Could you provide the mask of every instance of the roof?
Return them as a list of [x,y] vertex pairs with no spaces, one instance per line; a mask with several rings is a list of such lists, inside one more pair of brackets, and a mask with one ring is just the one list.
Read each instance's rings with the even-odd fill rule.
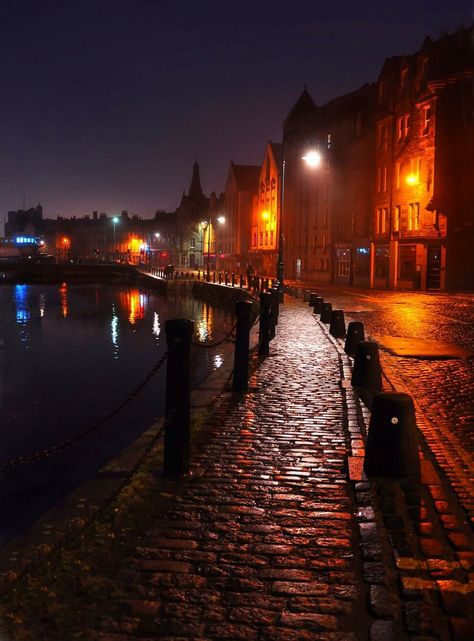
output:
[[285,125],[294,120],[298,121],[302,118],[309,116],[313,116],[317,111],[317,107],[305,86],[303,91],[294,105],[285,119],[284,124]]
[[258,185],[260,170],[260,166],[254,165],[242,165],[231,162],[231,167],[233,171],[237,187],[240,191],[253,191],[257,189]]
[[273,155],[278,168],[281,168],[283,159],[283,144],[281,143],[275,143],[269,140],[269,144],[272,150]]

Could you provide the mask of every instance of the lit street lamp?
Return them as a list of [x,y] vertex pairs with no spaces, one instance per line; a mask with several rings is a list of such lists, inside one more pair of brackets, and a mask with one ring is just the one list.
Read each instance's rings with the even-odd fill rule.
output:
[[115,260],[116,248],[116,225],[119,221],[119,218],[117,217],[113,217],[112,221],[113,223],[113,250],[114,258]]
[[[210,280],[210,254],[211,240],[212,220],[201,222],[201,226],[203,230],[203,250],[204,248],[204,235],[207,230],[207,274],[206,278],[208,283]],[[215,220],[222,226],[226,221],[225,216],[220,215]],[[217,257],[217,251],[216,254]]]

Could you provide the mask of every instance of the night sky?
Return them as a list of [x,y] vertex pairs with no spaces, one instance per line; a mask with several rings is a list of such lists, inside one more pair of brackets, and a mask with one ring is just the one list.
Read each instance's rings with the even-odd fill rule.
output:
[[473,0],[400,0],[396,2],[314,1],[262,2],[114,0],[84,0],[42,1],[0,0],[0,232],[6,211],[21,207],[25,196],[27,208],[41,202],[46,217],[81,215],[97,210],[113,213],[126,209],[147,219],[158,209],[173,210],[179,203],[181,192],[189,186],[193,160],[199,160],[204,191],[222,191],[229,162],[261,163],[267,139],[280,139],[282,121],[306,83],[317,104],[375,80],[386,57],[417,51],[425,35],[437,36],[473,20]]

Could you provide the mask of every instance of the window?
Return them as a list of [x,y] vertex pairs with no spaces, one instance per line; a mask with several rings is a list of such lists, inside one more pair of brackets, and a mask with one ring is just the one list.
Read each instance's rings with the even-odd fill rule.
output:
[[401,209],[401,205],[395,205],[394,209],[393,226],[393,230],[394,232],[398,232],[400,228]]
[[401,162],[399,161],[397,161],[395,167],[395,180],[396,188],[398,189],[400,188],[401,172]]
[[329,132],[327,135],[327,149],[330,149],[331,147],[331,135]]
[[389,254],[389,250],[388,246],[378,246],[375,250],[375,278],[387,278],[388,276]]
[[192,237],[190,240],[190,246],[191,248],[195,248],[195,237]]
[[427,105],[422,108],[422,134],[427,136],[430,132],[431,124],[431,115],[432,117],[431,109],[431,105]]
[[382,169],[383,168],[379,167],[377,169],[377,191],[379,194],[381,190],[382,178]]
[[382,169],[382,190],[384,193],[387,189],[387,168],[385,165]]
[[263,231],[261,231],[260,234],[260,245],[263,245]]
[[397,120],[397,140],[400,141],[403,139],[403,131],[404,131],[403,127],[404,119],[403,117],[399,117]]
[[420,205],[418,201],[414,203],[409,203],[408,227],[408,230],[416,230],[420,229]]
[[408,69],[402,69],[400,78],[400,82],[402,91],[406,90],[407,84]]
[[400,142],[408,137],[410,132],[411,122],[411,118],[409,114],[404,114],[406,115],[400,116],[397,120],[397,140]]

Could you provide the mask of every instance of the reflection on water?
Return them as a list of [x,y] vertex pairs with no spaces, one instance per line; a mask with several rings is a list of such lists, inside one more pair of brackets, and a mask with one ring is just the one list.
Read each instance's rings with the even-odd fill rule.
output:
[[[164,325],[169,318],[189,318],[195,321],[195,341],[215,341],[229,331],[234,317],[199,300],[178,297],[166,298],[137,288],[67,285],[57,286],[16,285],[0,287],[0,461],[30,454],[76,435],[108,414],[123,401],[160,359],[166,348]],[[0,542],[23,527],[132,441],[163,412],[165,373],[164,366],[137,397],[109,423],[62,455],[32,466],[25,466],[8,474],[13,477],[0,485]],[[207,373],[220,366],[233,347],[225,341],[214,349],[192,351],[192,382],[201,381]],[[31,498],[25,501],[17,500],[22,493]]]

